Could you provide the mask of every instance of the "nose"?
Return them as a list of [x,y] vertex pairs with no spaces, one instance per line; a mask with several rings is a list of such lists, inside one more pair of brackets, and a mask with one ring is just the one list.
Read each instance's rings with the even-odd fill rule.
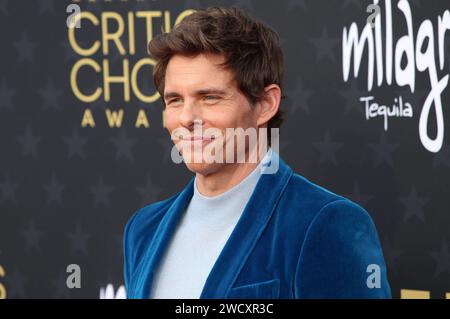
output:
[[194,129],[194,125],[198,122],[197,121],[201,120],[200,116],[200,112],[198,108],[193,102],[185,101],[181,112],[179,116],[179,121],[182,126],[188,128],[186,129],[192,130]]

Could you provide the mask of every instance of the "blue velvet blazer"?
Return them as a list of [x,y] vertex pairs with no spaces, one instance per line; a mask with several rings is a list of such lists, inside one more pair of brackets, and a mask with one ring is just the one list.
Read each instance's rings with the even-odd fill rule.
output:
[[[238,222],[215,263],[205,282],[200,298],[392,298],[384,260],[375,226],[369,215],[362,207],[315,184],[296,173],[275,153],[279,162],[279,168],[276,174],[262,174]],[[128,298],[148,298],[152,287],[152,278],[179,221],[193,194],[193,178],[181,192],[168,199],[148,205],[135,213],[126,224],[124,235],[124,278]]]

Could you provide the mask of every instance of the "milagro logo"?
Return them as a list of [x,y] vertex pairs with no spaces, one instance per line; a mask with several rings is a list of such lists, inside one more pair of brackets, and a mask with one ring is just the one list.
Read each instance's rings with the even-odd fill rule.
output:
[[[429,91],[421,110],[419,121],[419,137],[424,148],[431,152],[439,152],[442,147],[444,135],[444,120],[442,95],[448,84],[450,74],[438,75],[443,72],[445,61],[445,40],[446,32],[450,30],[450,11],[446,10],[443,14],[437,16],[437,25],[434,27],[432,20],[428,19],[421,22],[416,34],[413,25],[413,18],[410,3],[406,0],[397,1],[398,12],[404,21],[406,32],[394,44],[393,23],[393,6],[391,0],[384,0],[384,7],[376,17],[373,27],[368,23],[363,27],[360,34],[357,25],[354,21],[349,28],[344,27],[342,37],[342,66],[343,78],[345,82],[349,81],[352,60],[354,78],[358,77],[364,51],[367,55],[367,85],[368,95],[360,98],[367,120],[374,117],[380,116],[384,117],[384,129],[388,130],[388,119],[392,117],[413,117],[412,105],[401,96],[395,99],[392,106],[380,105],[374,96],[370,93],[375,85],[379,87],[385,84],[392,87],[393,83],[400,87],[408,86],[412,94],[416,91],[416,71],[421,73],[426,72],[429,84]],[[434,111],[436,124],[436,135],[431,137],[428,133],[430,111]],[[374,5],[381,6],[379,0],[373,0]]]

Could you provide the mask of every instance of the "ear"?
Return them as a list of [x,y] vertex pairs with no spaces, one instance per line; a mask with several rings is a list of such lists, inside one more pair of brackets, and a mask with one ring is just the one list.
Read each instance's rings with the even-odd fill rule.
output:
[[257,123],[258,127],[263,126],[269,122],[269,120],[275,116],[279,109],[281,97],[281,91],[280,87],[276,84],[270,84],[264,88],[264,93],[260,101],[258,102],[259,106],[259,115],[257,119]]

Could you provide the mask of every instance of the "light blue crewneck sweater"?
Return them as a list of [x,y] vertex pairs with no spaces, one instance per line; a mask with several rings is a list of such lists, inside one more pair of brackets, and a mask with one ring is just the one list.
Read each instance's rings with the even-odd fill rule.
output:
[[264,163],[270,159],[272,150],[270,149],[255,169],[238,184],[220,195],[210,197],[202,195],[197,188],[197,180],[195,179],[193,196],[182,218],[155,274],[152,291],[150,293],[150,299],[198,299],[208,276],[214,264],[231,234],[251,196],[264,168]]

